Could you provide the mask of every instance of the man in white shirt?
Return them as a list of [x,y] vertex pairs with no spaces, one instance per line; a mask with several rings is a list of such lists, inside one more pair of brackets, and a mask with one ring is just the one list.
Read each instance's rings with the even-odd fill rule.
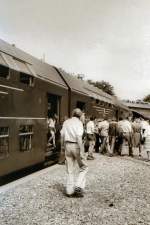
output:
[[107,153],[110,153],[109,137],[108,135],[109,129],[109,121],[108,123],[107,118],[108,117],[104,116],[103,121],[99,122],[98,125],[99,135],[100,133],[101,144],[100,153],[104,153],[104,152],[106,148]]
[[141,117],[141,123],[140,121],[141,127],[141,131],[143,135],[144,133],[147,128],[147,126],[150,124],[145,120],[143,120],[145,119]]
[[92,160],[94,159],[93,154],[95,143],[95,126],[94,122],[95,118],[92,116],[91,115],[90,120],[86,125],[86,129],[87,139],[89,143],[88,154],[87,158],[88,160]]
[[133,132],[131,122],[129,122],[126,116],[123,116],[123,119],[118,122],[118,128],[119,144],[119,151],[121,155],[122,145],[123,147],[123,142],[126,141],[128,142],[129,150],[129,155],[132,156],[133,156],[132,141],[132,134]]
[[131,133],[132,132],[132,128],[131,124],[128,120],[124,118],[124,119],[119,121],[118,124],[118,130],[124,133]]
[[[72,114],[72,118],[66,120],[63,124],[63,126],[61,132],[61,142],[62,146],[65,150],[66,163],[67,171],[66,195],[70,197],[73,196],[79,197],[83,197],[83,193],[85,186],[85,178],[88,168],[85,162],[84,153],[84,148],[82,140],[83,132],[83,124],[80,119],[81,117],[82,119],[82,112],[81,110],[77,108],[78,109],[74,109]],[[74,178],[75,162],[76,160],[80,169],[80,170],[76,183],[74,183]]]

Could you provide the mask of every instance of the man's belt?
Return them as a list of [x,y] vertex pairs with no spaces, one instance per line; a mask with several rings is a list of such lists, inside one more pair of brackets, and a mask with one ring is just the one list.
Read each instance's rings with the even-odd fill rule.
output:
[[65,141],[65,143],[69,143],[76,144],[78,142],[69,141]]

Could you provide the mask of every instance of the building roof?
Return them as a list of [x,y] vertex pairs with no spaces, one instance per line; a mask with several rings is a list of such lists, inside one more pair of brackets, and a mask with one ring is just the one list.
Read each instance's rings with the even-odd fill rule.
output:
[[123,104],[129,107],[134,108],[148,109],[150,110],[150,103],[142,103],[128,102],[124,101]]
[[142,112],[138,112],[140,111],[134,110],[132,109],[131,111],[136,115],[140,116],[146,119],[149,119],[150,121],[150,113]]
[[0,62],[6,63],[10,68],[23,72],[27,71],[34,76],[36,76],[51,83],[53,83],[63,87],[63,88],[67,88],[66,84],[57,72],[51,65],[47,64],[25,52],[11,45],[0,39],[0,51],[1,55],[0,58]]

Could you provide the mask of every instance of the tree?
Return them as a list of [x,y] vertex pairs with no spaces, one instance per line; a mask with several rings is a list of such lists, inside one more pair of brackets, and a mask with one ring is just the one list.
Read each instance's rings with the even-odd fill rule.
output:
[[106,93],[110,95],[115,96],[114,89],[114,88],[110,83],[103,80],[101,81],[97,81],[95,82],[91,80],[88,80],[88,83],[91,84],[100,89]]
[[143,98],[143,101],[148,102],[150,103],[150,94],[149,94]]

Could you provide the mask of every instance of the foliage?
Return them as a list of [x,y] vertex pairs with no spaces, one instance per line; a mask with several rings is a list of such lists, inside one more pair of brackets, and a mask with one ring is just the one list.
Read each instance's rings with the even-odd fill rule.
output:
[[115,95],[114,90],[114,88],[110,83],[103,80],[101,81],[97,81],[95,82],[91,80],[88,80],[88,83],[91,84],[100,89],[106,93],[108,93],[110,95],[114,96]]
[[150,103],[150,94],[148,94],[148,95],[144,97],[143,101],[148,102]]

